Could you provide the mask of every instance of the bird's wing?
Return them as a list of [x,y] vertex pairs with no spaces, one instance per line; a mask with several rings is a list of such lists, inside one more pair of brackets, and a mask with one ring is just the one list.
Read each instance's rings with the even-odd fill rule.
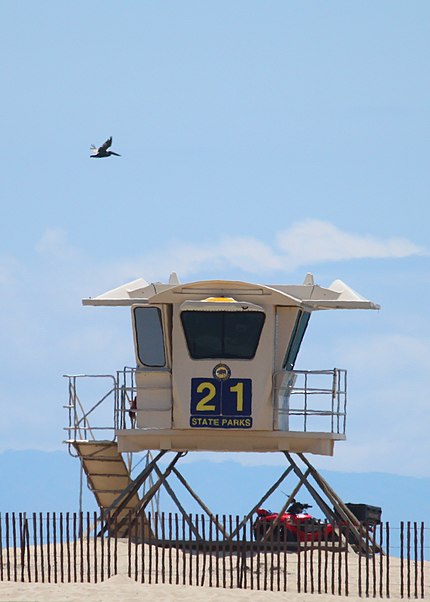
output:
[[100,146],[99,151],[105,151],[111,146],[112,142],[112,136],[106,140],[103,145]]

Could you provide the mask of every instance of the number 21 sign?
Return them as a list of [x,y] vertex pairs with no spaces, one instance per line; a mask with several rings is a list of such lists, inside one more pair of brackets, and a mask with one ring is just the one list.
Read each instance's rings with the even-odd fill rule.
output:
[[208,378],[191,378],[191,387],[190,428],[225,428],[246,429],[252,427],[252,379],[230,379],[222,381]]

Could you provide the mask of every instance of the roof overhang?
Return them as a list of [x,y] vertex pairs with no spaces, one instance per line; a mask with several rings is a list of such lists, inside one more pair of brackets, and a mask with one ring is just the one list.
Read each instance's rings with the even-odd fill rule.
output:
[[335,280],[327,289],[313,283],[313,279],[301,285],[272,285],[256,284],[239,281],[219,280],[211,280],[180,284],[176,281],[165,284],[159,282],[150,284],[142,278],[140,278],[104,293],[96,297],[83,299],[83,305],[100,306],[130,306],[136,304],[177,304],[186,301],[201,301],[209,297],[232,297],[238,302],[245,301],[259,305],[271,305],[301,308],[306,311],[313,311],[327,309],[380,309],[379,305],[361,296],[341,280]]

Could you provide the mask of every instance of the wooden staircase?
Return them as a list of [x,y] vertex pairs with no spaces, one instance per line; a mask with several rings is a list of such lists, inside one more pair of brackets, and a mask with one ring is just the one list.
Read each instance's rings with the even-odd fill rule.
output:
[[[81,441],[71,443],[81,460],[83,469],[86,475],[89,487],[93,493],[103,517],[103,513],[109,513],[111,518],[109,523],[101,529],[116,532],[117,537],[126,537],[133,526],[136,514],[139,510],[141,502],[129,470],[124,461],[116,442],[108,441]],[[150,524],[146,521],[144,537],[152,535]],[[132,518],[130,522],[129,516],[131,512]]]

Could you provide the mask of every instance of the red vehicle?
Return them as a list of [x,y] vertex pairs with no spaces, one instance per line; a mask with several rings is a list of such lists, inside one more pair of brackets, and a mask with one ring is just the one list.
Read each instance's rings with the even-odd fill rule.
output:
[[[286,511],[279,519],[278,523],[273,530],[270,539],[275,539],[281,541],[296,542],[326,540],[331,538],[333,531],[332,525],[313,517],[305,511],[312,506],[298,502],[293,499],[291,504]],[[257,510],[257,517],[253,526],[254,535],[256,540],[262,539],[272,524],[279,515],[263,508]]]

